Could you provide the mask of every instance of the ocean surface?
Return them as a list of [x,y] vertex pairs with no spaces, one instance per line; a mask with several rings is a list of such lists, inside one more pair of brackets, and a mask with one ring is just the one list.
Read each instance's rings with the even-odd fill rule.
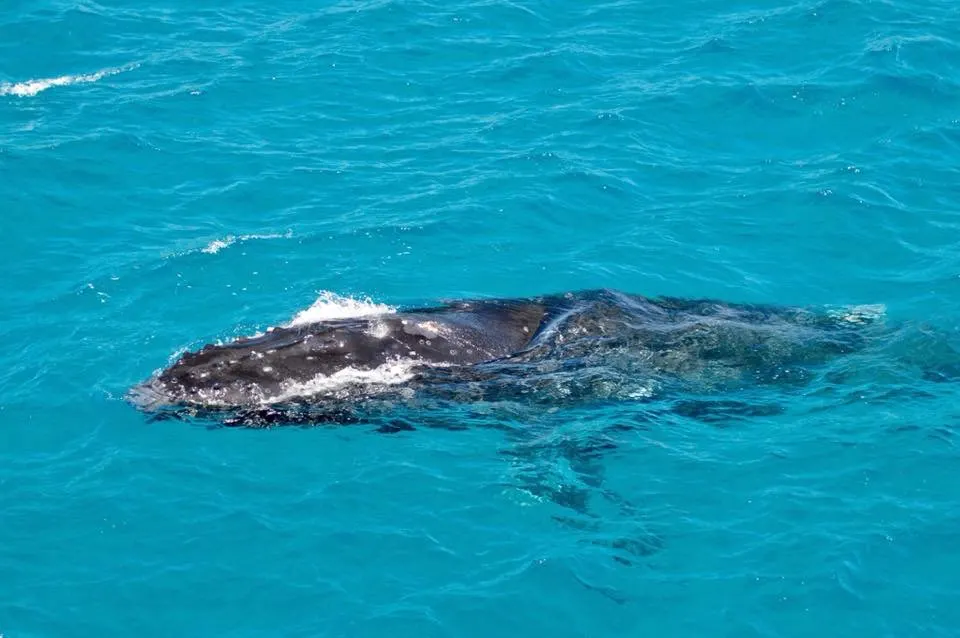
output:
[[440,420],[466,429],[420,428],[386,435],[362,424],[339,427],[215,428],[188,421],[152,422],[125,400],[125,393],[185,350],[289,322],[462,298],[525,296],[590,288],[786,305],[879,307],[900,336],[935,334],[960,353],[960,9],[949,0],[409,1],[248,2],[8,0],[0,6],[0,628],[3,638],[251,637],[960,636],[960,377],[924,378],[882,353],[837,364],[857,373],[855,384],[813,384],[787,394],[754,390],[753,400],[787,402],[783,410],[706,418],[679,410],[649,419],[650,403],[475,405],[404,418]]

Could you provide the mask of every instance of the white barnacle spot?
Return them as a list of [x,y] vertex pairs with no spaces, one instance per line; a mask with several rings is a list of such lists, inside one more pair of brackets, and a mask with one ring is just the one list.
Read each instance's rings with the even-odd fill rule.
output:
[[268,373],[269,373],[273,371],[273,368],[268,366],[266,366],[262,368],[263,372]]
[[408,322],[404,322],[404,331],[408,334],[416,335],[428,338],[434,338],[440,335],[442,331],[442,325],[434,321],[421,321],[411,324]]
[[450,355],[457,355],[458,351],[455,349],[450,349],[449,351]]
[[529,333],[529,327],[525,325],[524,324],[523,329],[524,333]]
[[427,340],[426,339],[425,344],[429,346],[429,345],[433,345],[432,344],[431,340]]
[[440,326],[437,322],[433,321],[426,321],[418,323],[418,326],[423,332],[425,336],[433,338],[439,335],[440,331]]
[[389,325],[382,321],[375,321],[370,327],[369,334],[375,338],[380,339],[386,338],[390,333]]
[[274,349],[268,349],[266,352],[266,354],[273,354],[277,351]]
[[306,356],[306,360],[311,361],[315,360],[315,357],[311,355],[307,355],[309,356]]
[[408,354],[412,357],[416,356],[417,354],[416,352],[411,350]]
[[343,348],[345,347],[345,342],[343,341],[339,341],[338,343],[338,347],[342,349]]

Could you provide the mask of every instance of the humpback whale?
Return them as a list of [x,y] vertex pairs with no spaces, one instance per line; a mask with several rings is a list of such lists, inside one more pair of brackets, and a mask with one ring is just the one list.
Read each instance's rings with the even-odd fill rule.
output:
[[[784,411],[777,401],[782,392],[809,395],[815,407],[871,393],[880,400],[902,401],[904,361],[935,382],[960,378],[957,351],[925,332],[914,341],[903,327],[888,328],[881,306],[814,308],[635,295],[611,290],[594,290],[516,299],[467,300],[335,319],[295,321],[259,334],[186,352],[131,390],[129,399],[154,419],[197,419],[218,425],[365,424],[387,433],[429,426],[456,430],[472,426],[499,428],[514,445],[503,451],[511,458],[509,484],[573,512],[553,517],[559,523],[600,536],[588,542],[610,546],[616,561],[627,564],[657,551],[665,542],[654,520],[644,523],[641,508],[605,485],[602,456],[619,446],[620,440],[657,423],[669,425],[691,418],[718,426],[736,418],[775,416]],[[597,496],[629,516],[612,529],[601,529],[604,518],[589,512]],[[589,426],[569,432],[567,423]]]
[[863,347],[880,315],[870,308],[835,311],[786,306],[729,303],[710,299],[653,298],[610,290],[593,290],[526,298],[464,300],[394,312],[310,322],[273,328],[264,333],[188,352],[130,391],[129,398],[139,409],[156,414],[209,415],[236,423],[314,419],[338,420],[352,407],[369,398],[401,399],[420,394],[458,401],[517,399],[555,401],[594,397],[643,399],[678,384],[688,388],[715,390],[753,384],[803,384],[818,365]]

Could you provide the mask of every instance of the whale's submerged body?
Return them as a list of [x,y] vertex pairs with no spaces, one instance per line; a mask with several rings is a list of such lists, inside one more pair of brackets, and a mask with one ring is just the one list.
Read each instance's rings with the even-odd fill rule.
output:
[[142,409],[160,414],[205,415],[237,423],[331,418],[367,399],[409,400],[418,395],[459,401],[520,400],[558,402],[588,398],[645,399],[674,386],[712,391],[758,384],[803,384],[817,366],[863,348],[882,314],[872,307],[836,310],[725,303],[720,301],[645,297],[604,290],[520,299],[463,301],[430,307],[272,328],[265,334],[189,352],[131,392],[131,399]]

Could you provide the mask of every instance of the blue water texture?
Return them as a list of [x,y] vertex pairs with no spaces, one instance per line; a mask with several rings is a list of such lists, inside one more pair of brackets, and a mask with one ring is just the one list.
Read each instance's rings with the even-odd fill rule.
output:
[[324,0],[316,3],[237,0],[8,0],[0,6],[0,632],[5,638],[150,637],[828,636],[960,636],[960,436],[959,381],[911,374],[883,354],[832,363],[858,379],[845,385],[817,380],[796,392],[751,389],[753,400],[782,407],[710,418],[668,410],[652,421],[643,401],[545,405],[464,405],[429,415],[466,429],[422,428],[385,435],[364,425],[220,429],[189,421],[152,421],[124,400],[125,393],[184,350],[281,325],[322,297],[403,307],[449,299],[525,296],[593,288],[753,303],[883,308],[897,338],[937,333],[946,345],[960,340],[960,12],[952,0],[550,0]]

